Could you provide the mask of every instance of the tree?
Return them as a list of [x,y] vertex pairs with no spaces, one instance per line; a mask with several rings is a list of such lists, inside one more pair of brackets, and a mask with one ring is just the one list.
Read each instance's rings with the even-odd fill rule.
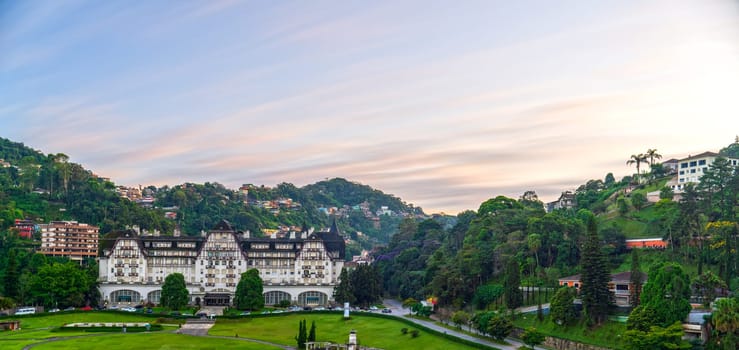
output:
[[648,149],[644,156],[649,159],[649,164],[654,166],[656,158],[658,160],[662,158],[662,155],[658,154],[656,149]]
[[615,178],[613,174],[614,173],[609,172],[605,177],[604,181],[604,185],[607,187],[608,187],[612,186],[615,182]]
[[528,327],[521,335],[521,339],[525,344],[529,346],[533,349],[538,345],[540,345],[546,338],[546,336],[533,327]]
[[648,202],[647,198],[646,197],[643,193],[639,192],[635,192],[631,194],[631,202],[634,207],[638,210],[641,210]]
[[632,308],[639,306],[642,286],[642,273],[640,269],[638,253],[638,249],[632,249],[631,259],[630,282],[631,286],[630,293],[630,303]]
[[625,198],[623,198],[625,197],[620,195],[617,200],[617,205],[619,214],[622,216],[626,216],[627,213],[628,215],[629,208],[628,204]]
[[627,330],[624,335],[625,348],[628,350],[668,350],[691,349],[692,347],[688,342],[682,339],[683,333],[682,324],[678,321],[664,328],[657,326],[651,327],[649,331],[633,330]]
[[0,297],[0,310],[10,309],[12,308],[16,305],[13,299],[6,297]]
[[313,319],[311,326],[307,339],[308,342],[315,342],[316,340],[316,327],[315,322]]
[[625,164],[630,165],[635,164],[637,172],[636,178],[638,178],[640,174],[640,170],[641,164],[647,162],[647,157],[643,154],[632,154],[630,158]]
[[353,304],[356,300],[353,293],[353,288],[351,284],[351,279],[348,272],[349,270],[345,268],[340,272],[339,282],[334,289],[334,299],[336,302],[343,303],[348,302]]
[[504,287],[498,284],[486,284],[477,288],[472,301],[477,309],[485,309],[492,303],[499,299],[503,295],[505,291]]
[[91,275],[84,270],[75,262],[69,261],[65,263],[55,263],[41,267],[38,273],[28,276],[28,292],[31,302],[43,305],[47,307],[54,307],[81,306],[90,301],[91,291],[95,286],[97,274]]
[[661,327],[666,327],[675,322],[682,322],[688,314],[691,309],[689,299],[691,294],[689,278],[680,265],[676,263],[661,263],[654,266],[650,270],[648,282],[644,286],[641,298],[642,305],[654,312],[655,316],[652,323]]
[[414,305],[418,304],[419,302],[419,301],[413,298],[407,298],[403,301],[402,306],[404,308],[410,308]]
[[7,262],[7,266],[5,267],[4,282],[4,296],[11,298],[16,298],[18,295],[19,282],[18,261],[17,263],[16,249],[10,249],[8,253]]
[[727,289],[727,284],[711,271],[705,271],[704,273],[698,276],[693,280],[692,287],[693,291],[702,298],[704,307],[708,308],[715,299],[717,294],[716,291],[719,289]]
[[307,340],[306,320],[304,319],[301,321],[299,321],[299,330],[298,334],[295,338],[295,339],[297,343],[297,348],[300,349],[304,349],[306,348],[306,344],[305,344]]
[[643,332],[648,332],[655,322],[656,314],[654,310],[643,305],[640,305],[631,311],[627,320],[627,330],[639,330]]
[[382,276],[379,272],[376,265],[359,265],[354,269],[350,275],[351,284],[353,289],[353,293],[357,303],[363,306],[367,306],[381,298],[383,292],[382,287]]
[[608,309],[612,301],[612,295],[609,290],[608,285],[610,281],[610,275],[607,268],[605,257],[601,248],[602,245],[598,237],[596,219],[591,213],[586,219],[587,226],[588,230],[586,239],[582,250],[581,269],[581,278],[582,284],[580,293],[584,310],[590,323],[597,325],[602,324],[606,319]]
[[502,341],[509,335],[513,328],[513,324],[509,318],[502,315],[496,315],[489,319],[488,326],[488,334],[495,339],[499,341]]
[[515,258],[510,258],[506,266],[505,283],[505,292],[504,292],[506,307],[513,310],[519,307],[523,304],[523,296],[520,287],[521,284],[520,269],[519,265]]
[[184,276],[180,273],[172,273],[167,276],[163,285],[161,293],[161,304],[173,310],[178,310],[188,304],[189,300],[189,293],[186,287]]
[[736,251],[737,245],[736,239],[737,237],[737,223],[729,221],[717,221],[706,224],[706,234],[711,237],[711,242],[710,247],[711,251],[716,253],[719,264],[719,273],[721,274],[726,285],[730,284],[736,273],[737,257]]
[[672,200],[674,197],[674,191],[671,187],[665,186],[660,190],[659,198],[661,199]]
[[470,320],[470,317],[468,313],[462,310],[458,310],[452,314],[452,322],[458,327],[456,328],[461,328],[462,325],[468,325]]
[[577,315],[574,306],[574,302],[576,291],[574,288],[566,287],[566,286],[557,290],[550,302],[550,311],[551,319],[556,323],[560,325],[567,325],[574,321]]
[[259,275],[259,271],[252,268],[241,274],[240,279],[236,290],[234,303],[237,309],[244,310],[257,310],[264,307],[263,282]]
[[729,298],[724,298],[717,301],[711,319],[712,324],[718,332],[718,340],[723,345],[723,349],[735,349],[736,346],[739,339],[739,303],[737,299]]

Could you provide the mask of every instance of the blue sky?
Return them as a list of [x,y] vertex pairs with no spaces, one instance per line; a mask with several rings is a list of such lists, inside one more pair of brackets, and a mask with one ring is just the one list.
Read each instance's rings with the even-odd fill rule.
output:
[[434,212],[476,209],[483,200],[500,194],[515,197],[532,188],[545,200],[611,171],[619,177],[635,171],[624,164],[630,155],[656,147],[665,157],[681,157],[727,146],[739,132],[739,4],[734,1],[529,1],[197,1],[25,1],[0,3],[0,135],[50,153],[66,152],[72,160],[124,186],[216,181],[234,189],[243,183],[273,185],[283,181],[303,185],[327,178],[343,177],[370,185]]

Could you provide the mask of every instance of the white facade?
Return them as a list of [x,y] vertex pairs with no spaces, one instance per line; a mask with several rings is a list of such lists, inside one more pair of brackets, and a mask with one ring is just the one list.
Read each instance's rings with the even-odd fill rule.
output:
[[[720,157],[719,153],[705,152],[698,155],[679,160],[677,167],[677,183],[672,185],[672,189],[676,191],[681,191],[687,183],[691,183],[698,184],[702,176],[709,168],[716,158]],[[732,166],[739,166],[739,159],[725,157]]]
[[343,268],[344,242],[335,225],[327,232],[292,232],[288,238],[251,238],[248,233],[236,232],[224,221],[213,230],[201,237],[141,235],[131,230],[110,235],[103,244],[99,265],[99,281],[103,302],[109,304],[126,303],[137,304],[146,302],[159,303],[161,287],[167,275],[180,272],[184,277],[191,297],[191,302],[213,305],[227,305],[231,303],[241,274],[252,268],[257,268],[264,283],[265,304],[274,304],[285,299],[300,305],[324,305],[332,300],[333,289]]

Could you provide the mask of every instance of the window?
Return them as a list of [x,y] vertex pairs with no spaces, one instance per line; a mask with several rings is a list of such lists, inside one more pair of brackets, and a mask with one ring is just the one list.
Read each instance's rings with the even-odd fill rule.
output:
[[696,171],[696,169],[690,169],[690,173],[695,173]]
[[681,163],[680,166],[680,168],[686,168],[688,167],[688,163]]
[[690,163],[690,167],[693,167],[697,165],[697,161],[691,161]]
[[680,172],[679,170],[679,175],[684,175],[685,172],[682,170]]
[[706,160],[704,158],[703,160],[699,160],[698,163],[698,165],[704,165],[706,164]]

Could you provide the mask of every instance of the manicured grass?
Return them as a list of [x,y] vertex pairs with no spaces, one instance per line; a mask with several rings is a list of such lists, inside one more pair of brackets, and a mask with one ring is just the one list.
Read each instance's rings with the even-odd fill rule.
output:
[[294,338],[297,334],[299,321],[305,319],[309,328],[312,322],[316,323],[317,341],[328,341],[342,344],[348,342],[348,335],[351,330],[356,330],[359,343],[363,345],[388,349],[473,349],[473,348],[421,330],[418,337],[412,338],[410,333],[405,335],[401,334],[401,328],[417,329],[394,319],[364,316],[353,313],[350,320],[345,321],[340,313],[328,313],[312,314],[281,314],[277,316],[252,318],[246,318],[238,320],[231,320],[219,319],[214,327],[210,329],[209,335],[236,336],[258,339],[291,346],[297,345]]
[[6,341],[18,341],[29,340],[33,341],[52,337],[80,335],[85,334],[85,332],[65,332],[61,334],[57,332],[53,332],[54,329],[69,323],[84,322],[90,323],[105,322],[155,322],[156,318],[148,317],[133,314],[106,312],[77,312],[75,313],[39,314],[30,316],[18,317],[6,317],[2,319],[19,319],[21,322],[21,330],[5,332],[0,332],[0,347],[5,349]]
[[141,333],[137,334],[122,334],[98,336],[85,337],[41,344],[33,348],[41,350],[59,349],[82,350],[90,349],[123,350],[134,349],[138,350],[145,349],[207,349],[218,350],[241,349],[253,350],[264,349],[280,349],[277,347],[234,339],[224,339],[192,336],[179,334],[163,333]]
[[560,338],[567,339],[581,343],[594,345],[611,349],[623,349],[621,337],[625,331],[625,324],[621,323],[608,321],[602,326],[592,329],[580,324],[565,327],[552,322],[547,318],[542,322],[538,321],[535,315],[518,317],[514,322],[517,327],[525,329],[529,327],[534,327],[539,331],[547,335]]

